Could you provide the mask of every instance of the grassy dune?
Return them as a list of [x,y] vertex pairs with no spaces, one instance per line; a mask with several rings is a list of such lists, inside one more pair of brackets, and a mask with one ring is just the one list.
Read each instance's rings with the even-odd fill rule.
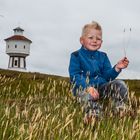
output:
[[58,76],[50,75],[35,73],[24,73],[12,71],[4,70],[0,70],[0,135],[0,139],[3,140],[95,140],[93,139],[103,140],[107,139],[108,140],[140,140],[140,100],[139,96],[140,92],[140,80],[125,80],[128,84],[130,89],[128,109],[124,116],[120,114],[113,115],[111,111],[111,104],[109,103],[104,109],[104,118],[97,120],[93,119],[92,123],[88,125],[83,125],[83,115],[82,110],[83,110],[73,97],[71,96],[69,80],[68,78]]

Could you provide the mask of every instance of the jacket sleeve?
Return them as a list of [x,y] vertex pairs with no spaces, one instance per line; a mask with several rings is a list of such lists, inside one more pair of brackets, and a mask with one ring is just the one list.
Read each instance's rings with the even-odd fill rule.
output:
[[80,67],[80,62],[79,57],[75,55],[72,53],[71,55],[69,67],[69,73],[71,82],[74,84],[76,88],[77,88],[81,87],[82,89],[86,88],[87,84],[86,85],[86,80],[82,75]]
[[115,69],[115,66],[112,68],[111,64],[107,55],[105,54],[104,62],[103,67],[103,77],[108,81],[113,80],[118,76],[121,71],[119,72],[118,73]]

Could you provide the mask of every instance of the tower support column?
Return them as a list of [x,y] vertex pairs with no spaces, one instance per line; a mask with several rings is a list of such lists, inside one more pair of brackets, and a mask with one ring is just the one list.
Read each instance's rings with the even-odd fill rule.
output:
[[21,56],[10,56],[9,59],[8,68],[11,69],[26,69],[26,64],[25,57]]

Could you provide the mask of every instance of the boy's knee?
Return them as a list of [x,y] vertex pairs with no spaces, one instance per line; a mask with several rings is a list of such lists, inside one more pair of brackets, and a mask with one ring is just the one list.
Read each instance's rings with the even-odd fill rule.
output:
[[127,99],[128,93],[128,88],[124,81],[122,80],[114,80],[113,83],[116,87],[117,91],[118,89],[119,91],[120,96],[124,99]]
[[119,88],[123,88],[127,90],[128,89],[127,86],[123,80],[115,80],[111,82],[113,83],[111,84],[113,84],[117,87]]

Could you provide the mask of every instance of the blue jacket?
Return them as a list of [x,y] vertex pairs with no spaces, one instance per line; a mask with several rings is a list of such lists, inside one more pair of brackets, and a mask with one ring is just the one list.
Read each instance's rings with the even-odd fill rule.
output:
[[111,64],[108,58],[106,53],[99,51],[91,51],[86,49],[82,46],[80,49],[72,53],[71,56],[70,60],[69,69],[70,79],[74,86],[74,92],[81,87],[83,89],[87,88],[88,86],[92,86],[97,87],[116,78],[120,72],[117,72],[114,67],[112,68]]

